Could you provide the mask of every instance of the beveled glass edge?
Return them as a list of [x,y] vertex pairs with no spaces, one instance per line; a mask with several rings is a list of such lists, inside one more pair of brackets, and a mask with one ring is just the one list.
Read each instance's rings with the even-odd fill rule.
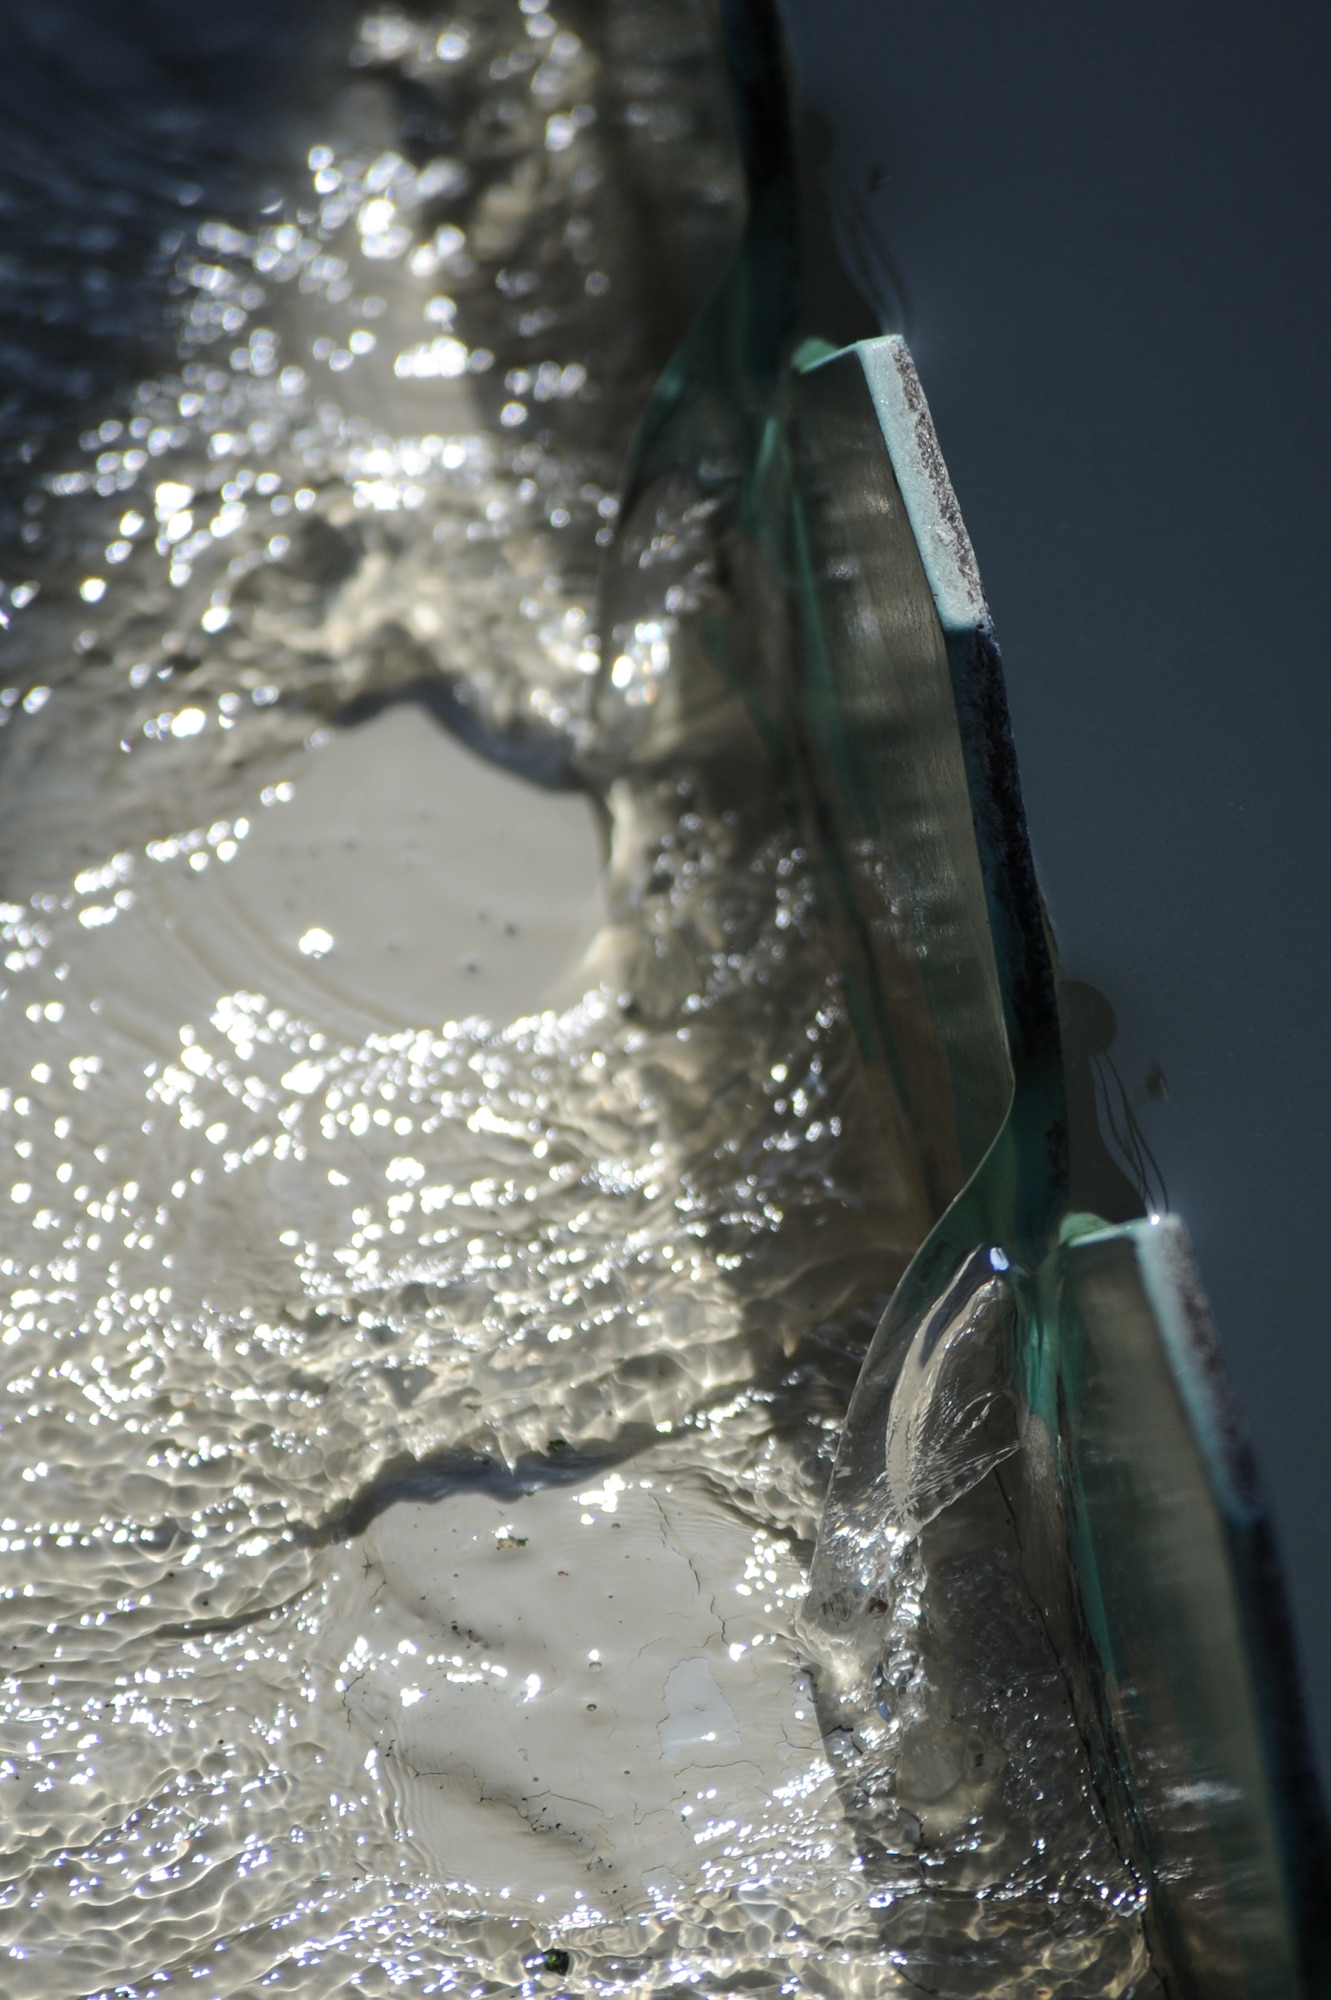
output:
[[944,633],[991,629],[992,622],[983,591],[977,561],[941,451],[923,386],[905,339],[895,334],[856,343],[855,351],[859,356]]
[[[1053,1244],[1057,1185],[1067,1206],[1058,1143],[1047,1144],[1063,1090],[1049,1075],[1048,1013],[1053,991],[1053,949],[1034,882],[993,628],[976,563],[912,358],[903,339],[889,335],[838,350],[810,342],[794,362],[799,373],[855,355],[859,359],[952,661],[978,843],[987,879],[1017,1083],[1009,1119],[992,1150],[918,1256],[873,1347],[874,1395],[857,1401],[860,1423],[879,1402],[891,1364],[883,1334],[914,1300],[924,1274],[989,1237],[1017,1263],[1042,1254],[1029,1226],[1044,1209],[1050,1259],[1066,1254],[1066,1243]],[[1260,1972],[1240,1990],[1274,1995],[1293,1980],[1308,1998],[1331,1991],[1326,1818],[1309,1751],[1280,1571],[1269,1524],[1180,1221],[1173,1217],[1108,1226],[1087,1218],[1083,1240],[1131,1244],[1158,1344],[1205,1471],[1209,1500],[1225,1544],[1230,1585],[1241,1612],[1240,1664],[1252,1691],[1246,1721],[1261,1782],[1250,1786],[1254,1848],[1280,1856],[1257,1926],[1285,1943],[1263,1953],[1276,1985]],[[1142,1843],[1140,1859],[1162,1912],[1161,1937],[1170,1931],[1170,1858],[1153,1851],[1149,1760],[1130,1753],[1120,1736],[1109,1744],[1109,1779],[1122,1794],[1113,1817]],[[1112,1669],[1084,1619],[1077,1627],[1095,1655],[1081,1670],[1102,1683]],[[990,693],[988,717],[967,700],[977,654]],[[1036,993],[1034,1037],[1012,990],[1023,976]],[[1182,1990],[1208,2000],[1186,1963],[1175,1957],[1172,1971]],[[999,758],[977,755],[976,736],[999,739]],[[1073,1589],[1097,1596],[1093,1577],[1074,1574]]]

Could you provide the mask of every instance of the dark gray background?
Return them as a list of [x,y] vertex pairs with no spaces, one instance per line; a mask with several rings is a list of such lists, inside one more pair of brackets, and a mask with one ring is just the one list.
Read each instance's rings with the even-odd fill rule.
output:
[[[1326,1298],[1331,1066],[1328,1062],[1331,700],[1326,577],[1331,540],[1331,104],[1331,9],[1312,0],[1122,0],[1112,8],[1047,0],[784,0],[802,91],[835,129],[832,181],[889,254],[897,285],[880,266],[885,319],[908,332],[982,569],[1003,649],[1034,848],[1067,971],[1104,989],[1119,1015],[1116,1060],[1194,1242],[1277,1521],[1324,1774],[1331,1771],[1331,1617],[1325,1556],[1331,1519],[1331,1377]],[[1154,1103],[1143,1086],[1158,1062],[1169,1096]]]

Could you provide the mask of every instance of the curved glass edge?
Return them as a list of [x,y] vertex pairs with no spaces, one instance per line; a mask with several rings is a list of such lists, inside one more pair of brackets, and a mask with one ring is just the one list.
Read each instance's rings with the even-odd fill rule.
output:
[[[1069,1218],[1064,1083],[1054,1008],[1053,961],[1030,860],[999,662],[976,567],[906,344],[891,337],[807,358],[794,391],[796,583],[804,601],[804,722],[840,843],[891,855],[927,954],[947,941],[944,966],[921,964],[921,992],[953,1083],[958,1135],[971,1174],[917,1255],[880,1326],[854,1396],[815,1560],[810,1605],[828,1627],[844,1629],[858,1616],[857,1529],[882,1511],[884,1420],[902,1357],[923,1315],[975,1253],[993,1245],[1024,1305],[1015,1364],[1025,1410],[1023,1466],[1010,1481],[1032,1589],[1058,1645],[1118,1839],[1148,1885],[1152,1958],[1172,1995],[1229,2000],[1331,1992],[1331,1892],[1324,1811],[1309,1757],[1277,1558],[1181,1222],[1172,1217],[1108,1227],[1096,1218]],[[1010,1090],[1009,1105],[981,1158],[973,1154],[994,1109],[993,1077]],[[963,772],[973,861],[966,856],[955,809],[958,766]],[[939,923],[944,881],[971,924]],[[975,943],[978,878],[990,957]],[[990,1087],[968,1105],[969,1078],[987,1068]],[[944,714],[942,658],[953,707]],[[852,896],[866,873],[846,870]]]
[[1034,1592],[1078,1680],[1083,1726],[1097,1753],[1110,1819],[1149,1885],[1148,1924],[1153,1956],[1171,1992],[1207,2000],[1267,2000],[1328,1990],[1326,1828],[1311,1764],[1269,1525],[1230,1395],[1186,1231],[1175,1215],[1107,1227],[1094,1218],[1071,1216],[1025,1295],[1028,1333],[1022,1351],[1029,1459],[1056,1470],[1059,1505],[1036,1524],[1030,1500],[1018,1500]]
[[[855,1389],[832,1480],[810,1590],[836,1624],[856,1618],[869,1583],[844,1556],[862,1541],[855,1524],[876,1518],[883,1494],[882,1429],[902,1357],[919,1322],[973,1251],[994,1244],[1013,1262],[1033,1269],[1045,1254],[1068,1198],[1067,1122],[1053,973],[1025,827],[1000,662],[972,558],[906,344],[890,337],[798,360],[791,393],[793,560],[801,629],[799,726],[810,746],[814,790],[827,815],[828,839],[876,971],[882,1040],[895,1052],[906,1106],[946,1128],[960,1172],[880,1324]],[[918,1051],[937,1050],[948,1089],[920,1106]]]
[[[1013,1363],[1025,1408],[1024,1449],[1010,1465],[1030,1587],[1054,1635],[1120,1842],[1150,1888],[1152,1950],[1170,1993],[1184,1997],[1330,1993],[1325,1819],[1308,1760],[1271,1536],[1243,1459],[1181,1255],[1179,1225],[1069,1223],[1068,1124],[1052,951],[1030,857],[1001,668],[974,560],[905,343],[888,336],[841,349],[798,337],[802,311],[795,193],[778,32],[770,0],[724,0],[721,8],[749,182],[750,224],[730,271],[662,380],[640,431],[626,479],[628,504],[680,471],[717,502],[734,571],[731,610],[705,636],[715,666],[743,698],[805,814],[842,953],[847,998],[869,1062],[894,1093],[935,1218],[878,1328],[851,1405],[811,1576],[811,1609],[833,1626],[855,1616],[854,1524],[880,1517],[885,1415],[902,1358],[924,1314],[977,1257],[1004,1268],[1021,1307]],[[609,567],[602,611],[607,631],[631,601]]]

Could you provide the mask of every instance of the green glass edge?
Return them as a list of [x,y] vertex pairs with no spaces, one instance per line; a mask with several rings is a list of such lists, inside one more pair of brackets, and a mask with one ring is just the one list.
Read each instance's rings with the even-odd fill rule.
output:
[[[1093,1217],[1068,1217],[1065,1115],[1049,942],[1033,884],[996,651],[975,565],[905,344],[891,335],[839,352],[797,356],[805,373],[857,365],[863,370],[896,488],[914,534],[949,659],[1004,1009],[1012,1103],[992,1146],[917,1255],[883,1326],[883,1374],[894,1365],[893,1328],[908,1325],[970,1252],[990,1244],[1006,1253],[1025,1306],[1017,1365],[1027,1408],[1052,1441],[1063,1496],[1069,1585],[1060,1626],[1106,1798],[1119,1838],[1149,1885],[1152,1956],[1169,1992],[1204,2000],[1330,1993],[1325,1819],[1309,1759],[1270,1529],[1230,1401],[1182,1224],[1170,1216],[1109,1227]],[[1096,1425],[1089,1384],[1122,1366],[1129,1322],[1137,1326],[1137,1369],[1115,1426]],[[1137,1463],[1144,1395],[1152,1400],[1165,1448],[1155,1468]],[[1197,1824],[1181,1827],[1161,1799],[1167,1789],[1191,1799]],[[1093,1328],[1082,1297],[1093,1258],[1102,1268]],[[1182,1583],[1201,1564],[1211,1584],[1205,1600]],[[1117,1477],[1117,1508],[1104,1506],[1108,1465]],[[805,573],[798,586],[816,600],[819,580]]]
[[[1002,675],[974,562],[909,356],[892,336],[839,349],[801,332],[796,205],[779,36],[770,0],[720,0],[750,196],[749,226],[729,272],[661,382],[641,428],[628,471],[627,498],[659,472],[678,466],[729,499],[738,526],[796,602],[803,641],[798,666],[742,684],[751,712],[827,835],[826,796],[856,788],[850,761],[820,739],[811,708],[836,713],[836,659],[826,646],[798,444],[802,387],[816,374],[858,374],[873,411],[857,449],[878,452],[884,483],[905,510],[944,652],[1003,1031],[990,1052],[1003,1115],[960,1148],[964,1174],[898,1287],[869,1355],[848,1422],[880,1401],[902,1333],[978,1247],[997,1246],[1009,1262],[1022,1327],[1014,1364],[1031,1419],[1054,1447],[1063,1521],[1032,1523],[1032,1586],[1044,1595],[1101,1779],[1106,1811],[1151,1891],[1151,1948],[1166,1990],[1184,2000],[1331,1995],[1331,1910],[1324,1813],[1309,1763],[1266,1519],[1236,1443],[1212,1347],[1198,1342],[1193,1280],[1182,1284],[1177,1224],[1104,1226],[1096,1217],[1068,1218],[1067,1118],[1051,945],[1031,864]],[[1171,1742],[1198,1765],[1228,1758],[1241,1811],[1220,1826],[1203,1784],[1193,1792],[1213,1869],[1191,1879],[1213,1921],[1208,1934],[1189,1920],[1188,1873],[1161,1822],[1150,1732],[1135,1742],[1122,1703],[1126,1637],[1139,1617],[1135,1579],[1152,1571],[1096,1500],[1105,1462],[1130,1464],[1131,1427],[1088,1439],[1090,1365],[1119,1358],[1131,1323],[1156,1367],[1156,1405],[1175,1425],[1175,1450],[1218,1582],[1200,1621],[1183,1618],[1160,1668],[1187,1708],[1217,1608],[1227,1617],[1235,1735],[1197,1751],[1186,1728]],[[869,1058],[883,1062],[906,1093],[911,1079],[879,1000],[871,934],[862,924],[863,950],[846,955],[850,1009]],[[1109,1339],[1097,1341],[1083,1306],[1088,1257],[1118,1259],[1118,1289],[1110,1288]],[[834,833],[823,841],[828,906],[855,902],[853,875]],[[739,679],[732,636],[722,619],[707,634],[717,665]],[[894,799],[871,792],[854,805],[890,837]],[[1157,1527],[1143,1501],[1138,1542]],[[1150,1247],[1169,1238],[1172,1263]],[[930,1024],[946,1048],[949,1023]]]

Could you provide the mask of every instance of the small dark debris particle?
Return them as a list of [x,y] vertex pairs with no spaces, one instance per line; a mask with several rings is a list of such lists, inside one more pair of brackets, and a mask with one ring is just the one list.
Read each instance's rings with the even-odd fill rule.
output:
[[571,1954],[562,1948],[551,1947],[542,1952],[542,1963],[545,1969],[561,1977],[567,1975],[571,1968]]

